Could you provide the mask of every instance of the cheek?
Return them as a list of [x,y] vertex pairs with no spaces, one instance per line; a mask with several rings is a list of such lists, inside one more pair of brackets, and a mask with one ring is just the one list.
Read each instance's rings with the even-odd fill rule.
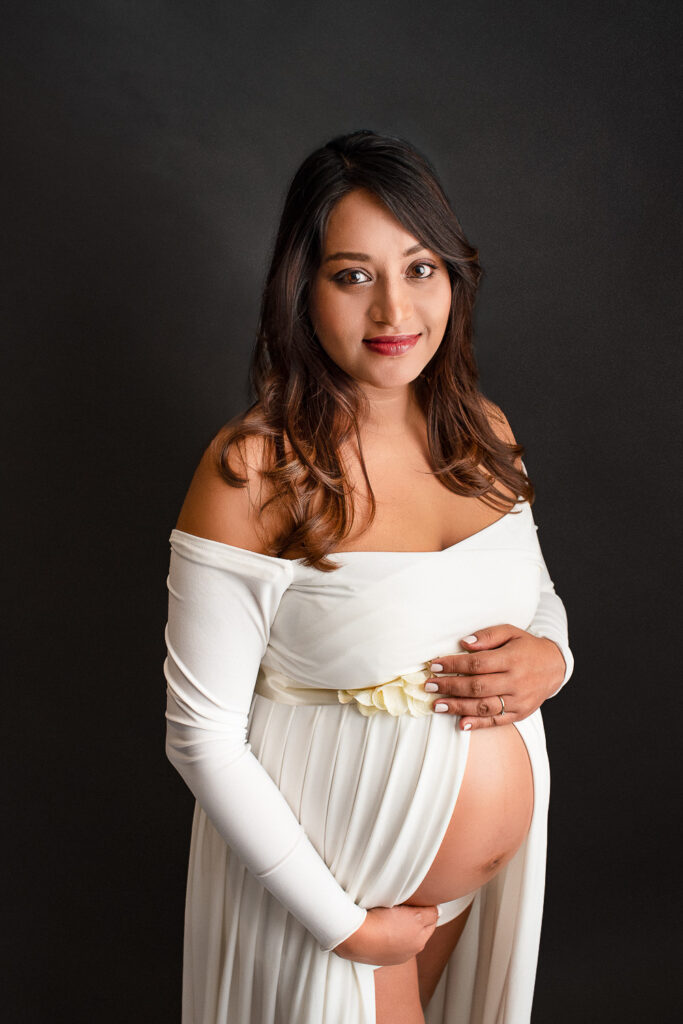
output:
[[344,295],[324,294],[312,295],[309,305],[310,317],[317,334],[320,338],[332,343],[336,341],[342,342],[349,331],[350,325],[354,318],[354,312],[353,305],[345,300]]
[[432,324],[437,328],[445,330],[450,315],[451,305],[451,290],[450,285],[447,281],[446,284],[441,286],[431,297],[430,306]]
[[309,303],[309,314],[313,323],[318,326],[323,330],[330,322],[334,320],[334,304],[331,299],[325,288],[320,286],[313,287],[311,291]]

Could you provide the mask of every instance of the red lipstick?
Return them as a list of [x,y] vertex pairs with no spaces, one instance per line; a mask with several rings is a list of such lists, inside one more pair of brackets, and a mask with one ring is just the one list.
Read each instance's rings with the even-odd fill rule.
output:
[[395,356],[405,353],[414,347],[421,334],[415,334],[413,335],[386,335],[373,337],[368,339],[364,339],[364,344],[373,351],[383,355]]

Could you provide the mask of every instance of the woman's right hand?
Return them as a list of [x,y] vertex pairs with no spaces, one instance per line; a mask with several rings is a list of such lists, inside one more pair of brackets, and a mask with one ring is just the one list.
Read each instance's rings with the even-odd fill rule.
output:
[[369,909],[363,923],[356,931],[333,950],[340,957],[358,962],[382,966],[398,965],[405,962],[422,950],[435,930],[438,919],[437,906],[410,906],[402,904],[390,908],[378,907]]

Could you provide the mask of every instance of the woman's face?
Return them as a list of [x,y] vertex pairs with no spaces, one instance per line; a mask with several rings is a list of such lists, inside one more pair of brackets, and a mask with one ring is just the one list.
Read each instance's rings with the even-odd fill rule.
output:
[[406,387],[415,380],[440,346],[449,318],[451,301],[451,286],[445,262],[410,234],[379,199],[365,190],[357,189],[345,195],[333,208],[328,221],[321,263],[312,283],[309,305],[310,317],[320,343],[332,360],[359,383],[382,389]]

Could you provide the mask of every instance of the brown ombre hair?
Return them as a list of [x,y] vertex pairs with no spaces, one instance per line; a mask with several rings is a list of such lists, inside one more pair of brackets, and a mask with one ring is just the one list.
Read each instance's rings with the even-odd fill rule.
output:
[[364,130],[336,137],[307,157],[293,178],[286,197],[263,294],[257,339],[249,376],[255,399],[249,409],[226,425],[213,442],[213,452],[221,475],[232,487],[246,486],[248,481],[231,467],[228,456],[250,436],[263,441],[261,476],[268,494],[258,510],[262,513],[273,503],[282,527],[267,552],[280,557],[286,552],[325,572],[339,567],[327,557],[350,532],[355,513],[341,455],[343,443],[355,435],[371,507],[368,525],[374,519],[376,505],[362,453],[359,425],[367,411],[367,398],[361,387],[327,355],[315,335],[308,312],[309,291],[322,257],[327,222],[334,205],[350,191],[362,188],[374,194],[415,238],[446,262],[452,289],[451,313],[441,345],[412,386],[426,418],[429,452],[433,473],[451,492],[479,498],[500,512],[510,510],[511,498],[495,485],[500,481],[525,500],[533,502],[533,486],[514,463],[524,446],[501,441],[489,422],[495,408],[477,389],[478,373],[472,346],[472,314],[481,271],[477,251],[469,244],[429,161],[405,140]]

